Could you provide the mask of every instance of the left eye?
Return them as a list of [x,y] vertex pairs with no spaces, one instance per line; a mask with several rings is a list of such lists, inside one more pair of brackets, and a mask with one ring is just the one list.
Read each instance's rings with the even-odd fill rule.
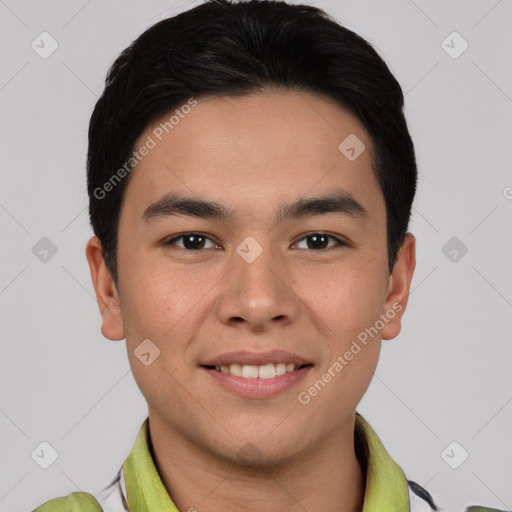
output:
[[[198,251],[205,248],[204,246],[206,241],[210,241],[213,245],[214,248],[219,246],[208,237],[200,233],[187,233],[175,237],[167,241],[164,245],[175,245],[178,240],[183,240],[183,244],[180,248],[191,251]],[[299,243],[303,240],[311,239],[311,243],[307,243],[308,247],[305,249],[312,250],[331,248],[333,246],[325,246],[329,239],[336,241],[335,246],[346,246],[347,244],[336,237],[322,233],[312,233],[301,238],[298,243]]]
[[[306,245],[308,245],[307,249],[313,250],[318,249],[327,249],[324,246],[328,239],[337,241],[335,245],[342,246],[347,245],[342,241],[336,237],[322,233],[314,233],[305,236],[298,241],[304,240],[311,239],[312,243]],[[311,245],[312,247],[308,246]]]

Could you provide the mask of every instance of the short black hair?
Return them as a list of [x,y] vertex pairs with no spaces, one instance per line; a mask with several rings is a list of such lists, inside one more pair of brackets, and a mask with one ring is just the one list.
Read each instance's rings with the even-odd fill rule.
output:
[[344,27],[320,8],[271,0],[232,1],[228,0],[208,0],[194,8],[154,24],[123,50],[107,72],[104,91],[96,104],[90,119],[87,170],[90,221],[95,234],[100,240],[106,265],[117,287],[117,234],[123,194],[130,177],[129,172],[136,164],[133,156],[135,141],[152,122],[194,98],[202,96],[239,96],[275,88],[292,91],[319,93],[335,100],[363,123],[372,140],[372,164],[386,203],[387,251],[389,273],[393,269],[398,252],[405,239],[417,182],[417,168],[414,148],[403,113],[404,97],[400,85],[371,44],[354,32]]

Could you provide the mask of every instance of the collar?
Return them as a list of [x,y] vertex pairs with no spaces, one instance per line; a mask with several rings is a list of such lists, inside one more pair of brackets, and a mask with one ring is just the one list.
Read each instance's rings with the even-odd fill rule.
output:
[[[363,512],[410,512],[407,480],[402,470],[389,455],[375,432],[369,424],[360,414],[356,412],[355,429],[355,444],[357,456],[366,474],[366,485]],[[135,443],[130,454],[123,464],[123,469],[129,506],[130,510],[136,510],[140,512],[148,512],[152,510],[167,510],[171,512],[179,512],[169,496],[154,463],[148,438],[149,416],[141,426]]]
[[355,439],[356,453],[364,469],[366,465],[366,484],[363,512],[410,512],[408,482],[402,470],[389,455],[376,433],[369,424],[360,414],[356,412],[355,431]]

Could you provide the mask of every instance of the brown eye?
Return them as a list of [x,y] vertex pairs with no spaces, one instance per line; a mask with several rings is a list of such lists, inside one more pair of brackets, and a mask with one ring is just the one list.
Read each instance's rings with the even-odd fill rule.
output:
[[178,245],[179,248],[189,251],[199,251],[205,248],[206,241],[212,242],[214,247],[219,247],[211,241],[211,239],[200,233],[186,233],[175,237],[165,242],[165,245],[177,245],[176,242],[181,239],[184,241],[182,246]]
[[[341,240],[334,236],[323,233],[314,233],[307,235],[300,239],[299,242],[303,240],[308,240],[306,249],[313,250],[323,250],[332,248],[338,246],[344,246],[348,245]],[[328,246],[328,241],[329,239],[337,241],[334,246]]]

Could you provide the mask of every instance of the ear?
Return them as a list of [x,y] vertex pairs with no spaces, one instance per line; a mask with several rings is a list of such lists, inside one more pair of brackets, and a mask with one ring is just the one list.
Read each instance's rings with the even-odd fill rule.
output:
[[393,270],[389,277],[387,293],[383,314],[384,313],[387,320],[384,327],[381,332],[383,340],[394,339],[400,332],[401,328],[401,318],[405,311],[408,302],[409,292],[411,282],[416,263],[415,254],[415,238],[411,233],[407,233],[403,244],[399,251]]
[[102,324],[101,331],[104,337],[111,340],[120,340],[125,338],[125,333],[120,304],[119,293],[104,260],[100,241],[98,237],[94,236],[88,240],[85,250],[98,303],[102,317]]

